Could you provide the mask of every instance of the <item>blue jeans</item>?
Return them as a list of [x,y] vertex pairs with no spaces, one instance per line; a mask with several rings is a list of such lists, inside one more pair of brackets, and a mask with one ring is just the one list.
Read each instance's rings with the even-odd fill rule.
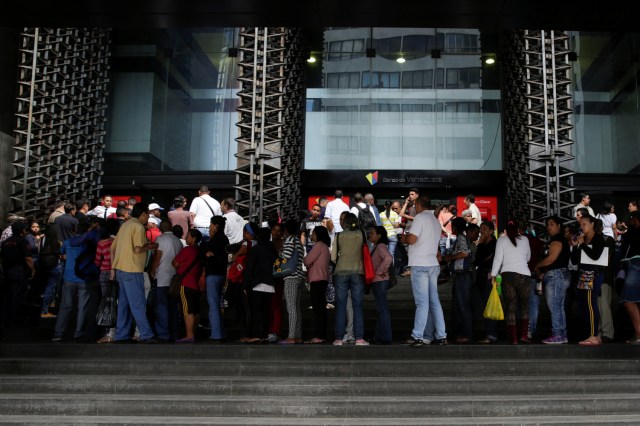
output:
[[41,312],[43,314],[48,313],[49,307],[55,296],[56,288],[61,275],[62,275],[64,263],[59,262],[54,266],[52,267],[49,273],[49,277],[46,284],[44,292],[43,301]]
[[388,246],[388,250],[391,255],[392,259],[394,259],[395,251],[398,241],[397,236],[393,236],[388,238],[389,243]]
[[54,332],[54,337],[62,337],[69,323],[74,310],[75,300],[77,296],[78,306],[76,325],[76,329],[74,333],[74,338],[84,337],[87,320],[87,311],[89,299],[89,292],[85,283],[78,283],[65,281],[62,286],[62,296],[59,310]]
[[434,266],[424,267],[422,266],[411,266],[411,277],[412,289],[416,306],[416,312],[414,322],[414,326],[411,337],[422,340],[429,332],[427,324],[430,315],[432,313],[435,330],[435,337],[438,339],[446,338],[446,334],[444,317],[438,294],[437,279],[440,272],[440,266]]
[[222,296],[222,292],[225,280],[225,276],[219,275],[208,275],[206,278],[206,285],[207,299],[209,307],[209,311],[208,315],[210,324],[211,332],[210,338],[219,340],[224,338],[224,331],[220,308],[220,301]]
[[551,314],[552,330],[552,336],[566,337],[566,320],[564,306],[565,297],[567,290],[570,286],[570,274],[567,268],[553,269],[545,273],[544,278],[545,293],[548,306]]
[[143,272],[133,273],[116,270],[116,278],[119,284],[118,306],[116,332],[116,336],[115,340],[129,340],[133,319],[135,319],[140,335],[140,340],[144,340],[153,338],[153,332],[146,316],[146,303]]
[[354,336],[355,340],[363,339],[364,334],[363,311],[362,307],[363,303],[364,289],[365,284],[363,275],[355,273],[347,275],[336,275],[334,282],[336,293],[335,335],[335,340],[342,340],[345,334],[347,299],[349,290],[351,294],[353,312]]
[[453,290],[454,296],[454,313],[456,332],[459,337],[473,338],[472,322],[473,318],[471,302],[472,276],[471,272],[467,272],[465,273],[456,273],[454,276]]
[[541,296],[536,293],[536,280],[532,278],[531,280],[530,287],[531,288],[530,293],[528,305],[529,317],[529,322],[528,331],[532,337],[535,333],[537,329],[537,321],[539,312],[539,308]]
[[391,321],[389,308],[387,298],[387,292],[389,284],[388,280],[384,281],[375,282],[371,284],[373,293],[375,300],[376,309],[378,313],[378,318],[376,324],[376,329],[374,335],[374,340],[378,342],[385,342],[390,343],[392,339]]
[[155,328],[156,334],[159,339],[173,341],[178,337],[178,307],[175,299],[170,298],[169,293],[169,287],[156,287],[155,308]]

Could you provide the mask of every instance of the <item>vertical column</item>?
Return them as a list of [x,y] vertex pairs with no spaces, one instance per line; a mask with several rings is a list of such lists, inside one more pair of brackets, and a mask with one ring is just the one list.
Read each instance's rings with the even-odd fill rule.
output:
[[299,202],[300,169],[302,160],[302,140],[304,125],[304,60],[303,51],[300,47],[300,30],[280,28],[241,28],[240,33],[239,61],[241,89],[238,93],[240,104],[238,110],[240,114],[237,157],[236,182],[236,194],[238,209],[245,218],[260,223],[266,220],[274,212],[286,217],[296,213]]
[[524,31],[513,32],[509,37],[510,52],[507,64],[505,102],[505,152],[508,187],[508,215],[527,218],[537,227],[544,227],[544,217],[555,214],[566,219],[571,218],[571,208],[573,204],[573,172],[571,168],[574,157],[571,153],[573,128],[571,118],[573,110],[572,102],[568,36],[565,32],[553,31]]
[[16,140],[14,148],[14,161],[15,173],[12,183],[11,198],[14,204],[13,211],[40,220],[45,218],[51,205],[58,199],[74,200],[81,197],[98,198],[101,187],[100,180],[102,169],[107,101],[108,67],[110,31],[105,29],[76,29],[26,28],[21,35],[20,59],[18,84]]

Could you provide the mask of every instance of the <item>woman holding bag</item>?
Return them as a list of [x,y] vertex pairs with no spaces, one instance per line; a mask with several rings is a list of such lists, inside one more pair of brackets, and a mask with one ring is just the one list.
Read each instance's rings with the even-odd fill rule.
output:
[[284,278],[284,292],[289,321],[289,330],[288,338],[279,341],[279,344],[291,344],[302,343],[302,316],[300,304],[300,299],[301,289],[305,279],[305,275],[302,267],[304,255],[304,248],[298,236],[300,227],[299,223],[295,220],[291,219],[286,221],[285,226],[285,241],[283,246],[282,255],[282,259],[292,260],[295,256],[296,266],[294,272],[290,275]]
[[571,262],[578,265],[578,283],[577,295],[589,328],[590,336],[578,344],[588,346],[602,345],[602,340],[598,334],[600,319],[597,300],[603,281],[603,270],[600,259],[605,249],[606,245],[603,235],[596,232],[597,219],[589,215],[583,215],[580,220],[580,228],[582,233],[573,244],[574,249],[571,255]]
[[334,345],[341,346],[345,335],[347,294],[351,290],[351,295],[354,319],[354,334],[356,346],[366,346],[370,344],[364,338],[363,310],[362,310],[365,282],[364,274],[363,249],[364,240],[363,233],[359,226],[357,216],[351,212],[345,215],[343,232],[337,234],[332,249],[331,261],[336,264],[334,284],[336,289],[336,316]]
[[369,240],[374,246],[371,257],[375,273],[375,276],[371,284],[378,314],[374,336],[374,342],[377,344],[386,345],[391,344],[392,340],[391,320],[389,308],[387,300],[387,291],[389,287],[390,279],[388,271],[394,259],[387,248],[388,240],[388,234],[384,226],[377,226],[369,231]]

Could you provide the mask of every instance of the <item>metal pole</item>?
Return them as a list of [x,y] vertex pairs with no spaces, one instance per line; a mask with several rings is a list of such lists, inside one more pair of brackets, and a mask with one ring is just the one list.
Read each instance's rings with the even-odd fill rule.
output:
[[35,89],[36,72],[38,48],[39,28],[35,28],[31,74],[31,79],[28,118],[27,133],[23,177],[23,186],[22,197],[21,212],[22,216],[25,216],[29,169],[30,151],[30,147],[32,135],[33,108]]

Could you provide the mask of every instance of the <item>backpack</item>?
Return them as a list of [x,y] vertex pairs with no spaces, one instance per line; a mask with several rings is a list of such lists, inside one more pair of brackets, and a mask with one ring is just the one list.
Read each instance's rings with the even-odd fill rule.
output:
[[92,250],[93,247],[87,246],[83,252],[76,258],[74,268],[74,274],[79,278],[86,282],[90,281],[94,281],[98,280],[100,273],[100,269],[94,264],[96,253],[95,249]]
[[377,224],[375,217],[369,205],[366,205],[364,209],[360,207],[360,206],[356,204],[356,208],[358,209],[359,213],[358,218],[361,229],[365,229],[365,230],[369,229],[374,228]]

